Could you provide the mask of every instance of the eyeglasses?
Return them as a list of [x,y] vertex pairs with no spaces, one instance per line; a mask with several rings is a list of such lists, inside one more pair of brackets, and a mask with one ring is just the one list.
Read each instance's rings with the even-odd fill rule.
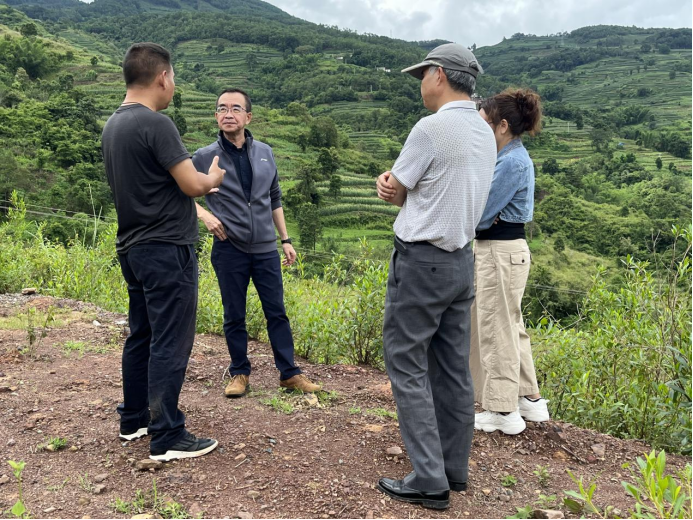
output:
[[229,108],[229,107],[222,105],[216,107],[216,113],[222,115],[226,114],[230,111],[235,114],[239,114],[243,112],[247,112],[248,111],[239,105],[234,105]]

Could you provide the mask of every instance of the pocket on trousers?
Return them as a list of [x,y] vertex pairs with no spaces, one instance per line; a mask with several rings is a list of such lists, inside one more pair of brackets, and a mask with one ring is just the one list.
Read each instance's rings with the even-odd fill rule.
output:
[[182,273],[185,273],[191,270],[193,263],[195,259],[195,254],[193,246],[183,245],[177,247],[177,256],[179,265]]
[[510,291],[519,290],[524,291],[527,281],[529,273],[531,261],[531,256],[529,252],[510,253],[511,273]]
[[395,285],[399,285],[399,278],[397,275],[397,270],[399,251],[394,248],[391,259],[390,268],[392,272],[392,277]]
[[487,311],[491,311],[495,310],[497,301],[498,281],[498,269],[491,255],[476,255],[474,286],[475,286],[475,301],[478,309]]

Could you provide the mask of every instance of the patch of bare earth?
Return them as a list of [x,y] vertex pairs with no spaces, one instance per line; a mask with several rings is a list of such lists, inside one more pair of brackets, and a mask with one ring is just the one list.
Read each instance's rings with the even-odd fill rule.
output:
[[[638,441],[625,441],[558,422],[532,425],[519,436],[476,433],[470,465],[470,489],[465,493],[452,493],[450,509],[439,512],[390,500],[374,488],[379,476],[402,477],[411,470],[406,455],[388,455],[388,448],[404,448],[394,416],[395,407],[385,374],[370,367],[313,365],[301,360],[303,371],[334,394],[323,396],[317,404],[304,396],[290,396],[279,391],[277,374],[269,346],[255,341],[248,346],[253,367],[250,395],[234,401],[223,397],[223,372],[230,359],[222,336],[197,335],[180,401],[190,431],[219,439],[219,448],[206,457],[168,463],[155,470],[138,471],[137,462],[148,457],[147,439],[124,443],[118,440],[118,416],[114,410],[121,399],[120,348],[126,334],[125,317],[80,302],[35,296],[0,295],[0,356],[0,511],[7,511],[17,499],[17,487],[7,460],[25,460],[24,491],[26,505],[34,517],[127,517],[114,509],[115,500],[132,501],[138,490],[151,490],[155,478],[159,496],[179,502],[190,514],[208,517],[306,518],[502,518],[515,513],[516,508],[535,503],[540,495],[563,497],[562,490],[575,489],[565,470],[597,482],[596,504],[617,506],[625,514],[632,506],[620,483],[629,476],[621,466],[650,449]],[[33,355],[19,353],[27,344],[27,329],[20,320],[34,307],[34,327],[42,328],[41,319],[50,308],[55,318],[42,339],[38,333]],[[65,448],[53,452],[40,448],[55,436],[67,440]],[[534,473],[539,465],[546,468],[548,481],[543,488]],[[685,465],[685,458],[671,456],[672,469]],[[509,488],[501,485],[503,477],[514,476],[517,483]]]

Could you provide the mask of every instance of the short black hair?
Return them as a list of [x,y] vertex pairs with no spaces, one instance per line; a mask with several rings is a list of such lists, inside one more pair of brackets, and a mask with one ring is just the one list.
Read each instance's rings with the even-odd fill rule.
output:
[[171,55],[169,51],[160,45],[149,42],[135,43],[127,50],[123,63],[123,72],[126,85],[128,87],[135,85],[142,86],[149,86],[158,74],[165,70],[171,70]]
[[248,113],[252,111],[252,105],[250,97],[244,90],[236,88],[229,88],[224,90],[218,95],[215,106],[218,105],[221,96],[227,93],[238,93],[244,96],[245,100],[245,109]]

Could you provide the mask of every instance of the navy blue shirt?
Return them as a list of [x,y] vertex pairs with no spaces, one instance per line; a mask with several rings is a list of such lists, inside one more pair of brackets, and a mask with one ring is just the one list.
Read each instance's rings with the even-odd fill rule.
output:
[[225,150],[230,156],[233,162],[245,196],[247,201],[250,201],[252,185],[252,170],[249,159],[246,140],[240,149],[237,147],[222,134],[222,143]]

